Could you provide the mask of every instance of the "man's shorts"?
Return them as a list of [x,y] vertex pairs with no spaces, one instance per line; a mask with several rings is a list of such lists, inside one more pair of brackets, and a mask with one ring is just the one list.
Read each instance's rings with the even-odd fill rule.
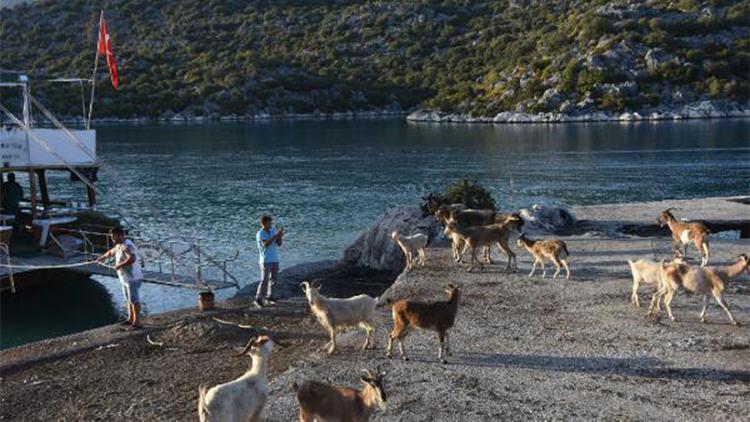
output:
[[139,296],[139,292],[142,282],[141,280],[134,280],[121,283],[124,295],[127,303],[132,304],[140,304]]

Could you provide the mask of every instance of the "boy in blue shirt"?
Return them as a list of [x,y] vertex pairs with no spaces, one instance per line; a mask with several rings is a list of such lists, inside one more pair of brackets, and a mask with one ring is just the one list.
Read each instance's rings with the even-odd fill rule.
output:
[[[272,286],[276,283],[279,269],[278,247],[282,246],[283,240],[283,228],[276,230],[273,226],[273,220],[271,216],[263,214],[260,218],[261,229],[257,232],[256,239],[259,252],[260,279],[253,304],[257,307],[262,307],[264,303],[270,305],[275,303],[272,299]],[[263,298],[263,290],[266,289],[265,300]]]

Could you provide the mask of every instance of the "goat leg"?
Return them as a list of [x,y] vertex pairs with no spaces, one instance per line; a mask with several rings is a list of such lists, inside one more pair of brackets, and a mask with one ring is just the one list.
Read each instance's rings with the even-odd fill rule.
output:
[[408,361],[408,358],[405,352],[405,350],[403,338],[399,338],[398,340],[399,344],[399,349],[401,354],[402,360],[403,362]]
[[335,350],[336,346],[336,331],[334,328],[330,333],[331,338],[330,343],[330,347],[328,351],[328,354],[333,354]]
[[362,350],[366,350],[370,344],[371,336],[374,331],[374,327],[368,324],[367,324],[362,327],[365,329],[366,333],[366,339],[363,347]]
[[667,310],[669,316],[672,321],[673,322],[677,322],[677,319],[673,316],[670,305],[675,293],[675,290],[669,290],[666,294],[664,300],[664,304]]
[[439,346],[438,359],[439,359],[441,363],[447,363],[447,359],[446,361],[443,357],[444,342],[444,338],[445,334],[441,332],[438,333],[439,341]]
[[723,308],[729,317],[730,320],[733,325],[738,326],[739,324],[735,319],[730,311],[726,302],[722,297],[720,293],[713,293],[714,296],[719,305]]

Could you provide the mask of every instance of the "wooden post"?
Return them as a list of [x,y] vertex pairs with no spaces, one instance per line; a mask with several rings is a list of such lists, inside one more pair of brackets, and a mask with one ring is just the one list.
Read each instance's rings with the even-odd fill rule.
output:
[[[96,190],[89,186],[86,186],[87,190],[88,201],[89,207],[93,207],[95,205],[96,201]],[[95,186],[94,182],[92,181],[90,185]]]
[[41,198],[42,203],[45,210],[48,210],[50,202],[49,194],[46,179],[46,174],[44,169],[37,169],[36,172],[39,179],[39,183]]
[[31,209],[31,216],[32,220],[36,218],[36,185],[35,174],[36,174],[34,170],[30,170],[29,173],[30,193],[29,193]]

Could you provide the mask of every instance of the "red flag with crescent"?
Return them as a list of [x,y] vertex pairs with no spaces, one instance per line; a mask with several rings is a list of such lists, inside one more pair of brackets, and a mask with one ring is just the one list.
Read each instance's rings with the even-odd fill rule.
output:
[[111,80],[114,89],[117,89],[118,85],[118,76],[115,58],[112,49],[112,45],[105,18],[102,13],[100,24],[99,44],[98,48],[100,53],[106,56],[108,66]]

